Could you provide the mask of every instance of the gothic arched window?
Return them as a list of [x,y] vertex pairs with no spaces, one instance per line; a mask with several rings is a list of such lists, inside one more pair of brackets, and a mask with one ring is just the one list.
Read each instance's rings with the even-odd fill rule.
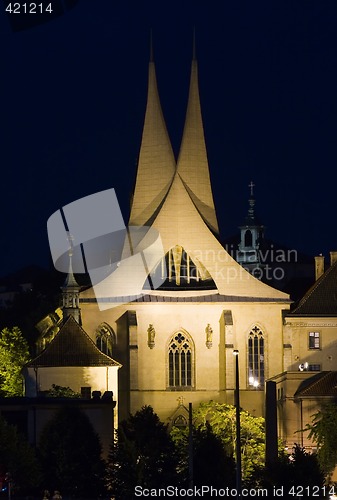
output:
[[192,388],[193,384],[193,349],[192,340],[187,335],[187,334],[180,331],[171,338],[168,348],[168,386],[171,388],[181,389]]
[[103,353],[108,355],[108,356],[112,357],[113,346],[115,343],[115,334],[112,328],[106,323],[102,323],[97,327],[96,332],[96,345]]
[[265,355],[265,343],[263,333],[259,327],[255,326],[250,332],[248,338],[248,382],[249,386],[257,388],[263,388],[265,376],[265,361],[264,363]]

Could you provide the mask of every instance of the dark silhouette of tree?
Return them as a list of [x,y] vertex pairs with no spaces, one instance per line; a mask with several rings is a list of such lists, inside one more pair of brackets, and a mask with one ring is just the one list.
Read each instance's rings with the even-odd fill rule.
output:
[[15,426],[10,425],[0,416],[0,474],[3,478],[9,472],[13,483],[13,492],[19,493],[30,492],[39,485],[40,479],[40,473],[38,463],[34,451],[23,436],[19,434]]
[[119,500],[134,499],[136,485],[145,488],[163,488],[169,485],[175,485],[177,481],[177,460],[174,445],[167,430],[167,426],[162,423],[157,415],[150,406],[145,406],[120,424],[115,441],[112,445],[108,459],[107,478],[107,483],[112,496]]
[[104,462],[101,457],[101,446],[98,435],[94,431],[91,423],[86,414],[76,407],[65,407],[60,409],[46,425],[41,436],[39,447],[43,476],[43,484],[49,491],[60,490],[63,495],[69,495],[75,498],[97,498],[104,489]]
[[[219,436],[215,435],[209,423],[206,423],[205,426],[193,427],[193,483],[196,487],[207,486],[212,486],[219,489],[229,487],[235,487],[235,462],[232,456],[227,454],[221,439]],[[179,466],[180,475],[185,487],[188,486],[189,479],[188,474],[189,459],[188,454],[189,450],[188,445],[188,429],[173,428],[171,434],[176,446],[180,457]]]
[[193,440],[193,459],[194,485],[197,486],[207,485],[216,488],[235,487],[235,462],[233,457],[226,455],[221,438],[214,434],[209,424],[204,428],[199,428],[194,431]]
[[259,487],[267,489],[270,496],[275,496],[273,493],[274,489],[282,488],[282,498],[288,499],[292,499],[298,496],[305,498],[312,498],[321,494],[325,481],[325,476],[319,464],[316,454],[311,454],[305,451],[306,450],[295,443],[292,454],[289,456],[284,453],[281,454],[276,462],[256,471],[254,475],[251,479],[250,486],[255,488]]

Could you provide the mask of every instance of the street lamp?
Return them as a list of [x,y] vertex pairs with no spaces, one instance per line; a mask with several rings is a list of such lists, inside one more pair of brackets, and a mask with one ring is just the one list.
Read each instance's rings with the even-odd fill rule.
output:
[[239,498],[241,495],[241,445],[240,412],[240,405],[239,382],[239,350],[232,350],[235,357],[235,397],[236,419],[236,483],[237,497]]

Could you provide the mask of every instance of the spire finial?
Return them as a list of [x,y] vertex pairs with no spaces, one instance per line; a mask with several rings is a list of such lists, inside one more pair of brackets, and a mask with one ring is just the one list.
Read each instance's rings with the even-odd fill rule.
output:
[[193,28],[193,60],[196,60],[196,46],[195,33],[196,29],[195,31],[195,25]]
[[248,186],[250,189],[250,196],[254,196],[253,187],[254,189],[255,185],[253,182],[252,180]]
[[154,58],[153,60],[153,42],[152,31],[152,27],[150,30],[150,62],[153,62]]
[[69,267],[67,276],[64,285],[65,289],[67,287],[77,287],[79,286],[75,278],[72,265],[72,261],[74,245],[73,242],[74,242],[74,238],[68,230],[67,234],[67,238],[69,243],[68,257],[69,255]]

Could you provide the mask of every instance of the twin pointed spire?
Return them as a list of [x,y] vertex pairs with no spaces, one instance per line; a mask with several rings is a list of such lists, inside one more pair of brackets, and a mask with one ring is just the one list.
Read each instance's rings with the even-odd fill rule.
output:
[[178,158],[176,162],[164,119],[159,97],[153,60],[152,37],[151,33],[148,94],[144,126],[138,166],[137,177],[130,217],[130,225],[151,225],[156,218],[173,184],[179,180],[192,203],[203,220],[212,232],[218,233],[218,227],[211,186],[200,104],[198,81],[198,73],[195,49],[195,33],[193,37],[193,55],[188,102],[182,141]]

